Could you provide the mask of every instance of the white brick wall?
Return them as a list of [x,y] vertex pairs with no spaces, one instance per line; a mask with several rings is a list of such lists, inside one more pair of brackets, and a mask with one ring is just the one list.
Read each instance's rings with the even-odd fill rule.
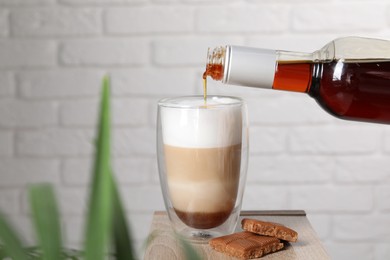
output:
[[0,10],[0,37],[5,36],[7,36],[9,31],[9,27],[8,20],[9,12],[6,10]]
[[[294,6],[292,10],[292,30],[299,32],[322,32],[355,31],[378,31],[383,28],[387,21],[387,10],[386,5],[377,3],[372,5],[367,5],[367,3],[357,3],[351,4],[347,0],[345,4],[331,5],[327,3]],[[315,17],[315,22],[313,22],[313,17]],[[331,14],[331,19],[328,18]]]
[[66,36],[79,35],[83,36],[96,35],[100,33],[102,29],[101,9],[97,8],[80,8],[76,9],[72,8],[61,8],[45,7],[41,8],[35,7],[33,8],[17,9],[11,13],[11,31],[16,36]]
[[[211,7],[205,6],[202,8],[197,9],[195,24],[195,30],[204,33],[255,33],[280,33],[288,30],[289,24],[289,11],[290,7],[286,5],[274,4],[254,5],[240,3],[242,4],[232,5],[228,7],[222,8],[218,5]],[[268,26],[261,26],[266,24]]]
[[97,97],[100,90],[101,79],[105,74],[104,70],[88,69],[57,69],[20,71],[17,76],[19,93],[21,97],[29,99],[56,98],[74,98],[88,96],[92,96]]
[[13,77],[12,73],[5,71],[4,72],[0,72],[0,82],[1,86],[0,91],[0,97],[12,97],[15,91],[14,77]]
[[[336,37],[354,35],[390,39],[390,3],[386,0],[361,0],[303,1],[269,0],[265,1],[179,0],[0,0],[0,209],[10,217],[29,242],[33,243],[32,229],[28,221],[28,210],[25,187],[30,183],[49,182],[55,185],[61,206],[66,239],[69,245],[79,247],[82,240],[82,226],[90,175],[96,118],[101,79],[106,74],[111,75],[113,88],[113,157],[115,173],[133,229],[138,249],[146,236],[153,211],[164,208],[157,171],[155,145],[156,101],[165,96],[198,94],[202,92],[201,76],[204,68],[207,48],[225,44],[232,44],[311,52],[321,47]],[[247,100],[250,124],[250,154],[248,178],[243,205],[243,209],[304,209],[323,242],[334,259],[390,259],[390,130],[389,126],[348,122],[333,118],[321,109],[311,97],[301,94],[228,86],[209,81],[209,93],[240,96]]]
[[12,99],[4,99],[0,101],[0,125],[6,127],[11,127],[15,128],[22,127],[38,127],[53,126],[58,125],[58,119],[57,104],[51,101],[27,101]]
[[91,40],[80,40],[66,41],[62,46],[60,53],[60,60],[62,64],[69,65],[95,65],[99,66],[110,65],[116,66],[125,65],[143,65],[147,63],[149,59],[149,41],[145,39],[128,40],[122,39],[108,39],[100,40],[95,39]]
[[93,130],[77,129],[67,129],[55,128],[57,129],[37,130],[28,130],[20,131],[17,136],[16,152],[21,156],[44,157],[71,156],[91,155],[93,146]]
[[10,187],[15,187],[24,188],[26,184],[33,183],[47,182],[60,183],[60,161],[57,159],[25,158],[19,158],[9,159],[5,158],[0,161],[2,168],[0,173],[1,177],[1,181],[0,186],[5,188]]
[[0,4],[3,5],[8,6],[6,5],[14,6],[18,6],[33,5],[42,4],[42,5],[46,4],[55,3],[55,0],[0,0]]
[[11,38],[6,40],[4,39],[0,39],[0,68],[4,69],[11,68],[21,68],[48,67],[56,65],[56,51],[57,47],[55,42],[51,40],[39,40],[13,39]]
[[0,131],[0,154],[5,157],[9,157],[13,156],[14,152],[14,133],[11,131],[2,131],[4,130]]
[[112,34],[129,35],[133,34],[162,33],[184,33],[193,30],[194,24],[194,8],[189,6],[184,7],[182,6],[170,6],[168,5],[163,8],[157,5],[158,6],[141,6],[143,7],[135,6],[130,8],[120,7],[108,9],[105,18],[106,23],[105,28],[108,34]]

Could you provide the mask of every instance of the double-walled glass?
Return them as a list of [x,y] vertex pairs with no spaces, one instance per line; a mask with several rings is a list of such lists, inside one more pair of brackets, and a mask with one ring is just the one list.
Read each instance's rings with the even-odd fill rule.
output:
[[202,96],[186,96],[160,100],[158,104],[157,147],[160,181],[166,209],[174,230],[188,239],[199,242],[206,241],[212,237],[228,234],[234,231],[239,217],[246,178],[248,155],[248,125],[246,105],[242,99],[234,97],[220,96],[208,96],[206,102]]

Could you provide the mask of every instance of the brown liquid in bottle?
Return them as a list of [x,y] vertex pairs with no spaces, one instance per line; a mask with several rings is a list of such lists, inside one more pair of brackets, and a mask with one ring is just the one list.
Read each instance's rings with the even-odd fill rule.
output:
[[312,63],[278,63],[275,73],[273,85],[273,89],[290,91],[301,92],[307,92],[310,87],[312,76]]
[[317,91],[313,89],[314,96],[320,105],[329,112],[340,117],[340,118],[390,124],[390,62],[367,62],[345,63],[335,61],[323,64],[323,72],[320,86]]
[[319,105],[332,115],[343,119],[390,124],[390,62],[368,62],[364,61],[350,62],[344,62],[340,60],[327,63],[305,63],[287,64],[279,63],[276,70],[273,87],[274,89],[278,89],[291,91],[306,92],[314,98],[315,98]]

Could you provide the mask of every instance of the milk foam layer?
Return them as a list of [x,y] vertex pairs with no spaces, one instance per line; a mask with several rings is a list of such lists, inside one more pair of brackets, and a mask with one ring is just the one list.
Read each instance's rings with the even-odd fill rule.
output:
[[241,105],[239,100],[227,97],[212,97],[207,100],[206,106],[202,97],[179,100],[169,105],[161,107],[161,115],[163,140],[164,144],[180,147],[199,148],[222,147],[241,143],[242,119]]

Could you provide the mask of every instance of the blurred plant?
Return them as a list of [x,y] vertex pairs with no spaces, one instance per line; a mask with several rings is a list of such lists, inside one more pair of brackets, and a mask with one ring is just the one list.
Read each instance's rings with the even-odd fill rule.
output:
[[129,260],[134,259],[134,250],[132,246],[131,239],[122,204],[112,172],[110,152],[110,91],[109,80],[106,76],[103,81],[98,129],[92,179],[88,213],[86,223],[84,251],[65,250],[63,246],[58,208],[53,189],[50,184],[40,184],[29,187],[29,197],[33,223],[39,247],[25,248],[20,237],[4,216],[0,214],[0,240],[2,245],[0,249],[0,259],[13,259],[17,260],[32,259],[52,260],[59,259],[76,259],[95,260],[106,259],[109,252],[113,252],[113,257],[120,260]]

